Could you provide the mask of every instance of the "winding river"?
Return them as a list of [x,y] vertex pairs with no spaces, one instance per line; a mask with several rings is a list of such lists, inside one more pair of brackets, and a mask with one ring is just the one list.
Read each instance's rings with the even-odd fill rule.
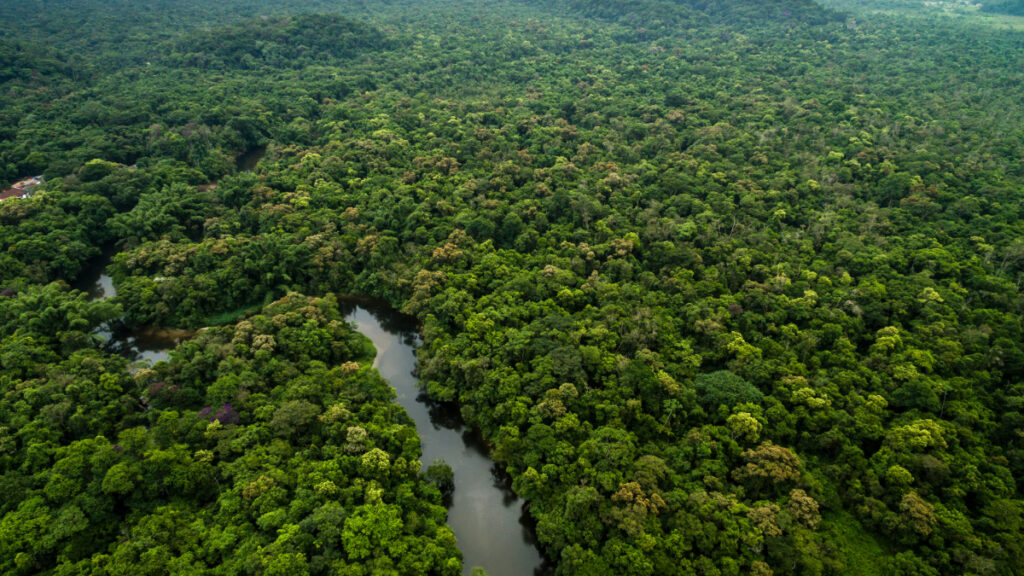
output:
[[464,574],[468,575],[473,567],[482,566],[490,576],[526,576],[551,574],[552,570],[543,562],[521,501],[510,489],[508,476],[489,458],[487,446],[478,434],[464,425],[455,406],[439,404],[430,400],[418,386],[414,372],[416,364],[415,349],[419,342],[415,322],[384,305],[360,299],[356,302],[341,298],[339,303],[348,320],[354,322],[360,332],[371,339],[377,350],[374,365],[397,392],[397,399],[414,421],[421,440],[424,465],[441,458],[453,469],[455,487],[448,518],[464,557]]
[[[145,326],[132,331],[127,331],[116,326],[117,322],[113,322],[114,326],[105,326],[98,331],[99,336],[107,341],[107,349],[125,356],[130,360],[154,363],[168,358],[170,350],[183,340],[191,337],[192,331]],[[107,251],[93,264],[85,269],[74,287],[86,292],[91,300],[106,299],[116,297],[116,290],[113,285],[111,277],[103,271],[113,255],[111,251]]]
[[[374,365],[396,391],[398,401],[414,421],[421,440],[423,464],[428,465],[436,459],[443,459],[453,470],[455,487],[449,508],[448,522],[455,534],[464,558],[463,575],[469,575],[474,567],[483,567],[490,576],[547,576],[553,573],[552,567],[543,560],[522,502],[511,490],[509,477],[489,458],[488,448],[479,435],[464,425],[456,407],[431,401],[419,388],[414,374],[416,365],[415,350],[420,341],[414,321],[383,304],[371,300],[339,297],[339,304],[347,320],[353,322],[359,331],[371,339],[377,351]],[[185,331],[150,327],[131,332],[107,332],[100,335],[109,339],[108,348],[132,359],[153,362],[167,359],[170,350],[192,333]],[[116,296],[111,278],[102,271],[109,260],[109,253],[83,274],[76,287],[86,291],[93,300]]]

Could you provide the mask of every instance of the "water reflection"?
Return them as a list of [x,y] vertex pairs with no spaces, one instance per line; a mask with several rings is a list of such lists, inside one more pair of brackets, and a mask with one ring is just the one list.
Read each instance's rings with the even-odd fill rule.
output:
[[372,301],[345,297],[339,298],[341,308],[347,319],[355,323],[358,330],[372,340],[378,351],[374,364],[396,391],[397,399],[415,423],[420,437],[425,466],[436,459],[442,459],[453,469],[455,489],[449,512],[449,522],[458,540],[458,545],[464,556],[464,575],[477,565],[485,568],[490,576],[512,576],[547,575],[553,572],[540,555],[529,517],[524,513],[522,501],[512,492],[508,475],[490,459],[487,445],[479,434],[464,424],[456,406],[432,401],[417,386],[415,348],[420,343],[415,324],[411,319]]
[[91,282],[85,290],[89,296],[90,300],[100,300],[110,298],[116,295],[116,290],[113,285],[111,276],[101,273],[96,279]]
[[134,361],[144,361],[151,365],[157,362],[169,360],[170,351],[183,341],[193,336],[194,332],[181,329],[170,329],[144,326],[135,330],[131,330],[123,327],[114,330],[112,337],[108,342],[107,347],[110,351],[126,357]]
[[[167,360],[171,350],[184,340],[190,338],[194,333],[189,330],[161,328],[145,326],[133,330],[126,327],[121,320],[117,319],[100,326],[94,334],[105,342],[105,348],[111,352],[124,356],[130,360],[144,362],[150,364]],[[74,286],[88,294],[90,300],[100,300],[116,297],[116,290],[109,275],[105,274],[105,268],[112,258],[113,250],[106,250],[103,255],[85,269]]]
[[[455,534],[464,557],[464,574],[470,574],[473,567],[481,566],[492,576],[548,576],[554,572],[539,552],[532,522],[523,509],[523,502],[512,492],[510,477],[489,458],[489,450],[481,435],[464,424],[456,405],[432,401],[417,386],[415,349],[421,344],[414,320],[372,300],[339,297],[340,306],[347,319],[355,323],[358,330],[372,340],[378,352],[373,364],[396,391],[397,399],[412,419],[420,436],[424,466],[440,458],[453,469],[455,490],[450,503],[448,522]],[[131,359],[153,363],[167,359],[170,350],[194,333],[183,330],[144,327],[129,331],[118,320],[96,332],[107,340],[107,348]],[[111,258],[108,253],[83,273],[75,287],[87,292],[92,300],[116,297],[116,291],[104,268]]]
[[259,147],[252,148],[241,154],[236,159],[236,168],[238,172],[253,171],[258,163],[265,155],[267,150],[267,146],[257,146]]

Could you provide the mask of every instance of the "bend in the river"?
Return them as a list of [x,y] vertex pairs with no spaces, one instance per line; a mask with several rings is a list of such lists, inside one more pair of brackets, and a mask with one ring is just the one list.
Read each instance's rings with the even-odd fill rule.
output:
[[[355,324],[360,332],[371,339],[377,351],[373,364],[396,391],[398,401],[413,420],[421,440],[422,460],[425,466],[438,459],[444,460],[453,470],[455,489],[450,504],[448,522],[455,534],[464,558],[464,574],[469,575],[473,567],[482,566],[490,576],[537,576],[551,573],[551,569],[539,552],[534,535],[520,500],[511,490],[507,476],[490,458],[487,446],[476,432],[464,426],[457,408],[432,402],[420,389],[414,374],[416,363],[415,349],[419,341],[415,322],[384,304],[368,300],[339,297],[339,304],[347,319]],[[169,353],[189,332],[145,327],[133,332],[103,335],[112,339],[109,347],[132,358],[155,362],[167,359]],[[117,295],[110,278],[103,271],[110,259],[109,255],[85,272],[78,286],[95,299],[110,298]]]
[[539,552],[520,499],[511,491],[507,476],[490,458],[486,445],[477,433],[464,425],[455,406],[433,403],[419,387],[414,372],[416,363],[415,348],[419,341],[416,326],[409,318],[384,305],[361,300],[358,304],[339,299],[347,319],[355,323],[359,331],[371,339],[377,350],[374,365],[396,391],[398,401],[414,421],[421,440],[424,466],[441,458],[453,469],[455,489],[448,518],[464,557],[464,574],[469,574],[473,567],[482,566],[490,576],[531,576],[551,573]]

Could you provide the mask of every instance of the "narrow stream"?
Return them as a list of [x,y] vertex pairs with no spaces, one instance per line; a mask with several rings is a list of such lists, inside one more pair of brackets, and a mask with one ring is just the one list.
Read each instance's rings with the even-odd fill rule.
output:
[[[511,490],[509,479],[489,457],[488,448],[479,435],[464,425],[456,407],[433,402],[419,389],[414,371],[416,366],[415,349],[420,342],[414,321],[384,305],[370,301],[339,298],[339,305],[347,320],[354,322],[360,332],[371,339],[378,352],[373,364],[396,391],[398,401],[414,421],[421,440],[422,460],[425,466],[438,459],[444,460],[454,472],[454,489],[448,519],[464,557],[463,575],[469,575],[474,567],[483,567],[490,576],[548,576],[554,572],[540,554],[535,537],[522,503]],[[133,360],[144,360],[152,363],[167,359],[170,351],[192,333],[182,330],[144,327],[135,331],[101,331],[101,335],[108,340],[108,348]],[[87,292],[91,299],[105,299],[117,295],[111,279],[103,270],[113,254],[105,254],[83,273],[75,287]]]

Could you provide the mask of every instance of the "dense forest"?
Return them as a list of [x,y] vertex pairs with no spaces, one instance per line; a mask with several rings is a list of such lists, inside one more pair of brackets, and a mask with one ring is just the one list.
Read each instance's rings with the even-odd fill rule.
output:
[[[841,0],[820,5],[808,0],[443,0],[221,0],[24,1],[0,3],[0,188],[39,174],[46,183],[27,198],[0,201],[0,514],[0,574],[402,574],[464,574],[458,540],[444,521],[449,472],[442,463],[423,467],[418,432],[372,364],[373,347],[343,319],[334,294],[380,298],[419,321],[418,377],[432,401],[455,404],[522,496],[542,552],[560,575],[1024,575],[1024,212],[1024,37],[1009,1],[949,14],[894,0],[888,13]],[[189,328],[198,332],[154,366],[125,359],[104,338],[112,325]],[[84,272],[108,256],[117,297],[93,301],[79,287]],[[988,10],[1001,12],[1007,26],[992,25]]]
[[1020,0],[995,0],[997,1],[984,3],[981,10],[987,12],[1007,14],[1017,16],[1024,16],[1024,1]]

